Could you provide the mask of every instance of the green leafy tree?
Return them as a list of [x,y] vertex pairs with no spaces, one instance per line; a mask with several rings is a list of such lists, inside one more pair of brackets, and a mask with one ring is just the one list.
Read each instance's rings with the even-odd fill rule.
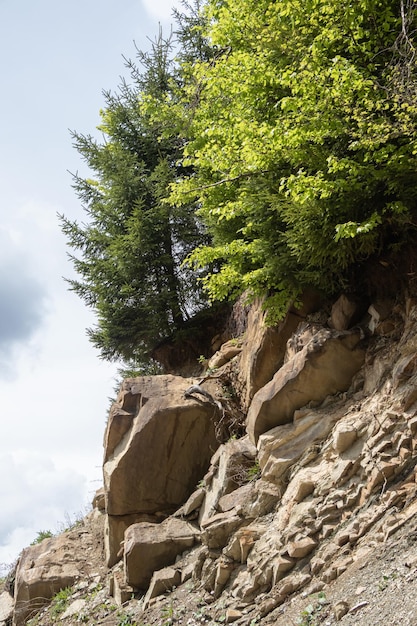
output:
[[271,304],[276,315],[282,314],[290,300],[296,298],[307,285],[314,285],[329,294],[358,280],[361,266],[369,257],[403,246],[415,233],[415,215],[417,196],[417,143],[414,55],[414,12],[410,2],[395,0],[358,0],[351,4],[333,0],[208,0],[208,40],[218,52],[214,59],[195,64],[186,90],[182,116],[188,137],[183,164],[196,173],[174,184],[171,201],[178,206],[193,201],[199,205],[199,214],[212,236],[212,243],[193,251],[189,262],[200,268],[211,268],[204,281],[212,299],[224,299],[248,289],[253,293],[274,293]]
[[[140,365],[149,361],[149,353],[162,339],[181,329],[188,318],[206,304],[194,272],[181,265],[196,245],[208,240],[195,214],[193,201],[176,208],[165,202],[170,184],[184,175],[184,168],[180,161],[183,143],[171,122],[151,116],[143,105],[145,101],[174,101],[180,78],[173,60],[173,38],[164,39],[161,33],[148,53],[138,52],[136,62],[126,61],[130,74],[130,82],[123,81],[116,93],[105,92],[105,107],[101,114],[101,139],[73,132],[74,145],[93,173],[91,178],[74,176],[74,186],[88,217],[87,223],[79,223],[61,216],[62,228],[73,251],[71,258],[79,278],[68,281],[71,287],[97,314],[97,325],[87,332],[103,358],[132,360]],[[180,25],[183,38],[188,22],[184,16]]]

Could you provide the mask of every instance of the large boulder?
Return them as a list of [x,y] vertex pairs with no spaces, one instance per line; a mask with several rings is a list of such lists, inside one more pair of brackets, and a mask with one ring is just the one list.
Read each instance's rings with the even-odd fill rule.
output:
[[184,393],[196,380],[166,375],[125,379],[118,400],[112,408],[105,437],[104,482],[106,497],[106,512],[112,516],[129,515],[139,513],[153,514],[159,511],[171,512],[186,500],[206,471],[212,455],[218,446],[215,429],[219,408],[204,396],[186,397]]
[[295,411],[311,402],[320,403],[329,395],[348,390],[353,377],[364,363],[365,351],[358,346],[362,336],[360,331],[340,332],[323,329],[313,335],[312,339],[306,345],[278,370],[273,379],[255,394],[247,416],[247,431],[252,441],[256,444],[260,435],[277,426],[291,422]]
[[221,413],[214,400],[217,389],[217,381],[206,381],[203,390],[207,395],[184,393],[199,381],[176,376],[165,375],[125,379],[117,400],[111,409],[105,437],[105,451],[103,468],[107,518],[105,542],[108,567],[112,566],[120,556],[120,543],[127,526],[140,521],[160,521],[185,502],[207,470],[211,457],[219,445],[216,436],[216,423]]
[[199,534],[198,530],[188,522],[174,518],[169,518],[160,524],[144,523],[134,524],[127,529],[125,534],[124,557],[125,576],[127,584],[136,589],[147,589],[154,572],[173,564],[177,556],[193,546]]

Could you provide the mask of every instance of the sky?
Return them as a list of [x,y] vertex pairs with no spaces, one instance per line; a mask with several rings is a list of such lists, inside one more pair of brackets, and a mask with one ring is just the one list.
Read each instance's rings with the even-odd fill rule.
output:
[[135,48],[148,49],[160,26],[169,33],[173,0],[0,0],[0,426],[0,564],[11,564],[22,549],[34,540],[40,531],[58,532],[87,511],[95,492],[101,485],[102,443],[109,405],[116,381],[116,365],[103,362],[87,338],[85,329],[94,325],[94,316],[68,287],[63,278],[74,277],[64,236],[60,230],[57,213],[83,222],[86,218],[74,192],[70,172],[86,173],[84,164],[72,145],[70,130],[94,135],[104,101],[103,90],[116,90],[122,76],[129,76],[122,57],[135,58]]

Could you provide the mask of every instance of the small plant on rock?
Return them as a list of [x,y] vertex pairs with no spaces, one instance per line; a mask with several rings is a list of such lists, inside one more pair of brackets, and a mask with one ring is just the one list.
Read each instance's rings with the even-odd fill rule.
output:
[[32,541],[30,545],[35,545],[41,543],[44,539],[53,537],[53,535],[52,531],[48,530],[40,530],[42,531],[38,531],[36,538]]
[[57,618],[67,609],[69,599],[73,592],[72,587],[68,587],[59,591],[53,598],[51,603],[50,614],[53,619]]
[[256,461],[252,466],[248,468],[247,473],[247,480],[248,482],[252,482],[260,478],[261,474],[261,469],[259,463],[259,461]]
[[323,610],[325,606],[329,604],[324,593],[320,592],[317,596],[316,602],[311,602],[302,612],[297,622],[297,626],[315,626],[320,622],[319,617]]
[[132,616],[126,613],[120,613],[122,614],[118,614],[119,621],[117,622],[117,626],[137,626],[137,622],[133,620]]

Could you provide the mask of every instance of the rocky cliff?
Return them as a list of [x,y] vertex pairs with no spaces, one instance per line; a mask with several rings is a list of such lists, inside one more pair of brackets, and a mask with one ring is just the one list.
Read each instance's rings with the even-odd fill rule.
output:
[[[417,415],[417,300],[409,296],[364,304],[342,295],[328,311],[318,310],[314,297],[306,297],[302,310],[291,311],[278,327],[265,327],[261,305],[255,305],[246,313],[244,333],[222,344],[198,379],[169,375],[126,379],[110,412],[104,440],[103,489],[96,497],[93,510],[75,529],[24,550],[0,597],[0,624],[122,624],[222,623],[329,624],[416,624],[417,612],[405,591],[417,590],[417,554],[415,546]],[[372,583],[361,584],[363,572],[374,566]],[[386,604],[387,617],[376,619]]]

